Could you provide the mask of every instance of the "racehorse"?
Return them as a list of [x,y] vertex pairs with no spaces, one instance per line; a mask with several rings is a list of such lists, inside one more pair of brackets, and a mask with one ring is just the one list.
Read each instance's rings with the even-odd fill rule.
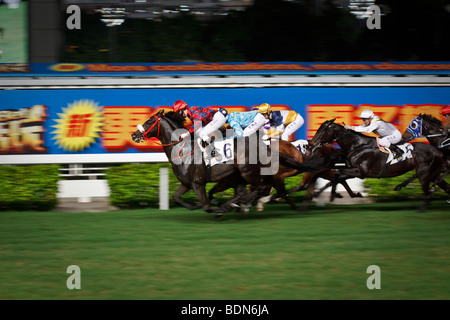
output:
[[385,153],[380,151],[377,142],[377,138],[367,136],[349,129],[345,129],[341,124],[334,123],[335,119],[325,121],[319,128],[310,143],[317,149],[323,145],[336,142],[342,149],[345,153],[346,157],[345,167],[338,170],[339,172],[329,185],[335,188],[340,179],[345,179],[354,177],[363,178],[384,178],[397,176],[412,170],[415,170],[425,196],[425,203],[418,209],[425,212],[431,200],[430,182],[435,180],[438,176],[443,165],[443,155],[436,147],[426,144],[418,142],[412,143],[413,149],[410,157],[392,164],[387,162],[389,156]]
[[[319,177],[330,181],[334,176],[335,172],[332,168],[340,156],[339,150],[335,147],[331,145],[327,145],[317,151],[317,155],[307,151],[303,155],[295,145],[288,141],[280,140],[278,143],[279,152],[291,156],[299,162],[303,164],[308,163],[307,167],[320,169],[304,173],[301,183],[296,187],[289,190],[285,189],[285,178],[296,176],[304,171],[280,165],[278,172],[274,175],[272,187],[276,190],[276,194],[270,196],[271,186],[265,192],[266,196],[258,199],[257,211],[262,211],[264,204],[274,199],[283,198],[290,205],[292,209],[296,209],[296,205],[288,195],[291,193],[303,190],[307,190],[307,196],[305,200],[306,203],[312,200],[315,195],[315,182]],[[225,179],[218,182],[209,192],[209,200],[214,201],[214,194],[228,189],[232,187],[236,188],[241,186],[236,185],[232,179]],[[354,193],[348,185],[346,181],[340,182],[352,198],[357,197],[363,197],[360,193]],[[235,190],[235,194],[241,192],[245,192],[245,190]],[[305,161],[305,155],[308,155],[307,159]]]
[[[159,139],[166,155],[171,163],[174,174],[181,183],[180,187],[173,196],[175,202],[189,209],[197,209],[201,207],[205,212],[215,212],[219,216],[232,208],[231,204],[241,201],[248,203],[264,191],[267,186],[271,185],[273,174],[263,174],[263,169],[273,170],[280,164],[301,170],[309,170],[292,158],[282,154],[275,154],[274,150],[265,145],[262,141],[253,136],[237,139],[234,145],[234,160],[216,164],[207,168],[201,151],[203,147],[190,136],[174,141],[174,137],[178,137],[187,130],[184,129],[185,118],[181,115],[172,111],[166,113],[161,110],[145,121],[144,125],[138,125],[136,130],[131,136],[132,140],[138,143],[153,137]],[[239,183],[248,183],[256,188],[251,194],[240,194],[219,208],[211,208],[205,190],[206,183],[210,181],[219,181],[233,174],[237,179],[240,174]],[[196,194],[201,206],[196,206],[183,201],[181,196],[192,188]],[[261,156],[265,156],[269,159],[263,163]]]
[[[443,180],[449,173],[450,167],[450,138],[446,136],[442,129],[442,124],[440,120],[430,115],[424,114],[418,114],[420,115],[411,120],[407,128],[402,137],[403,140],[408,142],[414,139],[423,137],[427,139],[430,144],[435,146],[443,152],[446,166],[445,170],[441,176],[434,183],[438,185],[447,193],[450,194],[450,185]],[[402,183],[395,187],[394,191],[398,191],[417,178],[417,174],[415,174]]]

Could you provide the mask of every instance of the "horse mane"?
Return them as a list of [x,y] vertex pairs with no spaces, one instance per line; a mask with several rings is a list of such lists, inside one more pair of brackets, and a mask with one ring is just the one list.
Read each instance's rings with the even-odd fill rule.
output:
[[423,119],[435,124],[436,125],[440,127],[442,126],[442,122],[438,119],[431,115],[427,114],[422,114],[422,113],[418,116],[421,117]]
[[[351,133],[358,136],[366,138],[374,138],[376,137],[369,136],[363,133],[354,131],[355,130],[350,130]],[[343,125],[336,123],[333,124],[343,127]],[[346,130],[348,130],[347,128]]]
[[179,113],[172,111],[168,111],[161,114],[165,116],[164,117],[168,119],[176,125],[177,127],[182,128],[184,127],[185,120],[186,120],[184,116]]

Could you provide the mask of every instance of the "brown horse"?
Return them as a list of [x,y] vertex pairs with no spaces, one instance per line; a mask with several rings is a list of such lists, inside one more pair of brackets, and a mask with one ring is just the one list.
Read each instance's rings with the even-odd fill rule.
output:
[[[247,204],[264,191],[267,185],[271,185],[273,175],[279,165],[283,165],[302,170],[309,170],[292,158],[283,154],[279,154],[266,145],[255,136],[236,139],[235,144],[228,143],[229,147],[226,152],[235,156],[229,157],[229,161],[224,162],[208,167],[205,162],[202,146],[198,144],[197,139],[193,139],[189,136],[175,140],[187,131],[184,127],[185,118],[177,113],[171,111],[166,113],[162,110],[146,120],[131,136],[132,140],[136,142],[141,142],[152,137],[159,139],[166,155],[171,163],[174,174],[182,184],[173,197],[176,202],[189,209],[196,209],[200,206],[190,204],[182,200],[181,196],[192,188],[198,197],[202,209],[208,212],[215,212],[217,217],[231,209],[231,204],[241,201]],[[205,190],[206,183],[210,181],[219,181],[230,176],[239,177],[239,182],[254,185],[255,189],[251,194],[240,194],[219,209],[211,208]]]
[[[307,172],[289,167],[280,165],[278,171],[273,177],[272,186],[268,186],[265,191],[265,197],[258,199],[257,211],[263,210],[264,204],[274,199],[281,198],[285,199],[294,210],[296,206],[288,194],[304,190],[308,190],[305,205],[315,197],[315,184],[318,178],[322,178],[328,180],[334,179],[335,171],[333,167],[341,155],[340,150],[329,144],[313,153],[309,147],[304,155],[296,146],[289,142],[281,140],[277,143],[279,152],[288,155],[303,164],[308,163],[307,167],[316,169],[317,170]],[[246,189],[242,189],[242,184],[237,184],[231,178],[219,181],[209,192],[209,199],[213,201],[215,193],[223,191],[231,188],[235,188],[235,193],[246,192]],[[289,190],[285,190],[285,179],[299,174],[304,173],[303,177],[299,186]],[[360,193],[354,193],[348,185],[346,181],[340,181],[351,197],[363,197]],[[276,190],[276,194],[270,195],[272,187]],[[333,196],[341,196],[337,194]]]

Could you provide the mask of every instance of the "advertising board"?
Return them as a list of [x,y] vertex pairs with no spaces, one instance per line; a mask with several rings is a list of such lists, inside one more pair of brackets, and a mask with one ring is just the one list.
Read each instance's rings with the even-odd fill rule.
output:
[[143,89],[60,89],[0,90],[0,164],[27,163],[128,162],[144,162],[167,161],[158,139],[139,144],[132,141],[130,136],[138,124],[142,123],[161,108],[170,108],[177,99],[185,100],[188,105],[215,108],[224,107],[230,112],[250,110],[254,106],[264,103],[269,103],[276,109],[286,109],[295,110],[305,118],[305,123],[290,139],[310,139],[323,121],[335,118],[337,122],[352,125],[360,124],[358,117],[362,109],[370,109],[387,121],[397,126],[400,131],[404,132],[410,120],[420,113],[430,114],[443,120],[439,110],[450,102],[450,89],[446,87],[273,87],[273,88]]

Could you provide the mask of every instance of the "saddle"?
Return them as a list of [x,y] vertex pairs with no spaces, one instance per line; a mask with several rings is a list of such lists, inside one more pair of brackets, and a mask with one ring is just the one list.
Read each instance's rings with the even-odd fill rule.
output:
[[306,152],[306,147],[308,146],[308,142],[309,141],[300,139],[301,140],[291,141],[291,143],[303,154],[307,153]]
[[389,155],[388,156],[386,163],[388,163],[392,164],[400,162],[412,157],[412,152],[414,148],[413,148],[412,144],[408,143],[398,144],[397,147],[401,149],[404,152],[400,158],[394,158],[394,153],[388,148],[382,147],[379,143],[379,139],[377,136],[376,142],[377,140],[377,145],[380,151]]

